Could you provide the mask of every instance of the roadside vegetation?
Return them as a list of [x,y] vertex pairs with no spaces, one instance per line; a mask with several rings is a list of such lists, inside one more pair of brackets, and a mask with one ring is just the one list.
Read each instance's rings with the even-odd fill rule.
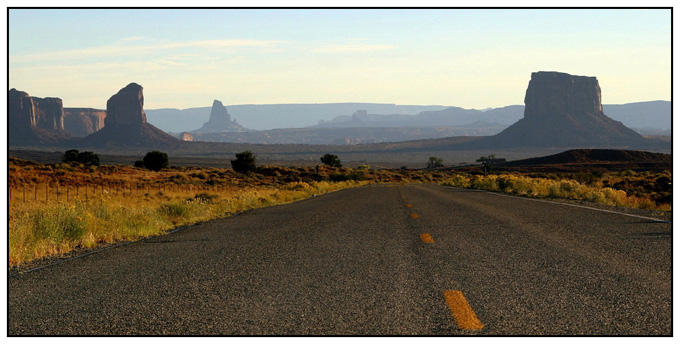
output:
[[8,158],[9,221],[8,225],[9,263],[10,267],[45,257],[64,254],[80,249],[92,248],[105,244],[132,240],[165,233],[175,228],[227,216],[250,209],[288,203],[337,190],[377,183],[431,183],[502,192],[529,197],[573,199],[625,207],[671,211],[671,172],[644,172],[516,173],[500,172],[484,176],[483,170],[462,172],[445,168],[414,170],[405,169],[375,170],[366,165],[355,168],[324,166],[313,167],[253,166],[254,154],[237,157],[245,168],[240,172],[226,168],[165,167],[158,171],[125,165],[97,166],[76,161],[56,164],[40,164],[12,158]]
[[366,169],[337,168],[324,166],[303,168],[268,166],[254,166],[250,159],[254,156],[246,154],[236,158],[247,166],[239,172],[225,168],[168,167],[155,171],[146,168],[120,165],[108,166],[95,166],[77,162],[53,164],[40,164],[12,158],[8,160],[9,222],[9,265],[14,266],[45,257],[69,253],[75,249],[92,248],[104,244],[132,240],[165,233],[173,228],[227,216],[250,209],[288,203],[337,190],[382,182],[406,183],[431,181],[416,171],[391,172]]
[[531,173],[527,175],[516,173],[508,173],[484,175],[465,173],[453,174],[443,185],[500,192],[528,197],[578,200],[608,205],[651,210],[671,211],[671,173],[667,171],[658,173],[648,172],[637,172],[629,171],[607,173],[597,172],[563,173]]

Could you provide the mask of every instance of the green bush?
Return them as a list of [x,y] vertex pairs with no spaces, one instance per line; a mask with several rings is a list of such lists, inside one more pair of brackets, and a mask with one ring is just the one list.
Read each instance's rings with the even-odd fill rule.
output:
[[436,157],[430,157],[428,161],[427,167],[428,169],[435,168],[443,167],[444,166],[443,161],[443,159]]
[[169,162],[167,153],[162,152],[158,151],[151,151],[146,154],[143,160],[144,166],[148,169],[154,171],[159,171],[167,167]]
[[338,173],[334,173],[329,176],[329,180],[337,182],[346,181],[361,181],[365,179],[363,175],[355,173],[346,174]]
[[256,156],[252,152],[248,151],[244,151],[235,155],[236,159],[231,161],[232,169],[237,172],[241,173],[254,172],[256,169]]
[[80,152],[74,149],[66,151],[62,157],[62,161],[66,163],[74,162],[81,163],[88,166],[100,166],[100,160],[98,155],[90,151]]
[[71,162],[79,162],[78,157],[79,151],[74,149],[66,150],[62,158],[62,161],[66,163]]
[[320,161],[326,165],[330,167],[342,167],[341,161],[337,155],[330,154],[326,154],[320,158]]

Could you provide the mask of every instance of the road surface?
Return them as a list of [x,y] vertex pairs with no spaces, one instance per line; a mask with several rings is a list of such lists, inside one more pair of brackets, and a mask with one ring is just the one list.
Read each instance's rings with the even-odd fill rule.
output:
[[32,272],[8,277],[8,335],[672,335],[671,263],[671,224],[649,219],[491,193],[430,185],[404,186],[378,186],[344,190],[287,205],[249,211],[235,216],[191,226],[184,230],[111,249]]

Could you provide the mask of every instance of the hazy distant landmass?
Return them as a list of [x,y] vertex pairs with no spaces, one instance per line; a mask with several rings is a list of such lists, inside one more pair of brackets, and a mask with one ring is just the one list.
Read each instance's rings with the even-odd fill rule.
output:
[[[302,128],[280,129],[244,132],[233,132],[191,133],[194,141],[230,142],[235,143],[275,144],[318,144],[347,145],[371,143],[392,142],[442,138],[456,136],[487,136],[497,134],[507,127],[507,125],[482,123],[474,123],[467,126],[394,127],[336,128]],[[173,134],[178,138],[181,134]]]
[[[302,128],[316,125],[321,120],[330,120],[339,116],[350,115],[359,110],[365,110],[373,114],[398,114],[415,115],[423,111],[434,111],[446,109],[447,106],[435,105],[431,106],[366,103],[328,103],[326,104],[275,104],[253,105],[231,105],[226,107],[232,118],[238,121],[243,127],[256,130],[266,130],[284,128]],[[177,132],[192,131],[201,127],[209,118],[212,107],[200,107],[180,110],[176,109],[146,109],[147,117],[149,122],[167,132]]]
[[[498,123],[510,125],[523,117],[524,105],[513,105],[499,108],[482,110],[464,109],[457,107],[405,105],[365,103],[335,103],[333,104],[292,104],[242,105],[226,106],[231,116],[239,121],[244,127],[257,130],[266,130],[282,128],[329,127],[390,127],[413,126],[455,126],[466,125],[476,122]],[[621,122],[628,127],[667,130],[671,130],[671,101],[649,101],[615,105],[603,105],[604,112],[613,119]],[[192,131],[201,127],[210,117],[211,107],[182,109],[152,109],[146,110],[148,121],[165,131],[174,132]],[[367,115],[358,122],[351,123],[353,115],[358,110],[365,110]]]
[[[523,118],[525,105],[514,105],[492,109],[477,110],[455,107],[357,103],[340,103],[336,104],[296,104],[240,105],[228,107],[231,114],[238,110],[242,119],[257,122],[258,118],[266,119],[247,127],[274,127],[273,123],[266,123],[267,119],[276,118],[272,121],[284,129],[271,129],[238,133],[225,131],[193,135],[195,140],[202,141],[277,144],[305,143],[310,144],[348,144],[390,142],[441,138],[451,136],[488,136],[497,134]],[[671,103],[667,101],[650,101],[617,105],[603,105],[604,112],[610,117],[644,135],[671,135]],[[146,110],[149,122],[175,135],[201,127],[210,117],[211,107],[206,108]],[[318,121],[315,125],[297,126],[293,123],[301,123],[300,119],[296,118],[297,114],[308,114],[307,122]],[[388,114],[399,110],[412,114]],[[344,113],[329,119],[323,119],[337,113]]]
[[521,118],[523,114],[523,106],[518,105],[514,105],[495,109],[485,110],[464,109],[459,107],[451,107],[441,110],[427,111],[423,111],[415,115],[394,114],[388,115],[372,114],[365,110],[357,110],[353,115],[347,116],[340,116],[328,121],[320,121],[318,125],[312,126],[317,128],[342,127],[411,127],[442,126],[468,126],[474,123],[501,124],[507,127]]

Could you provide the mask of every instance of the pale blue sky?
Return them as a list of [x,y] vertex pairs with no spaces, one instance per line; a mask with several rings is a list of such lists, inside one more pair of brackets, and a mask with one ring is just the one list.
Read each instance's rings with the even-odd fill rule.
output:
[[531,73],[537,71],[558,71],[578,75],[597,76],[602,90],[603,104],[671,99],[671,10],[552,10],[500,9],[346,10],[223,10],[215,9],[193,10],[44,10],[28,9],[9,11],[9,86],[39,97],[61,97],[66,107],[86,107],[105,108],[107,98],[132,81],[144,86],[145,108],[184,108],[210,106],[216,98],[226,105],[284,103],[369,102],[430,105],[449,105],[476,109],[522,104]]

